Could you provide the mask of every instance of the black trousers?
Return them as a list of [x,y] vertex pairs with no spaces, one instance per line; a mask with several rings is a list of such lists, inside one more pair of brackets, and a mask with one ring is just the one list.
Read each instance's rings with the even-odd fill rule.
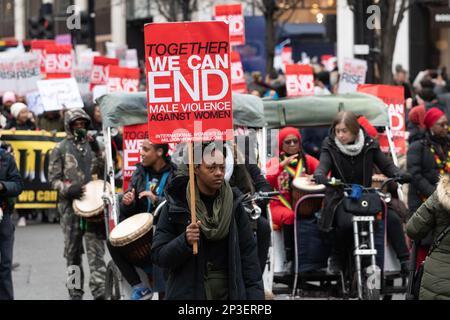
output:
[[256,232],[257,238],[257,245],[258,257],[262,274],[264,271],[268,255],[268,251],[271,244],[271,231],[270,224],[265,217],[261,216],[257,221],[257,228]]
[[[387,219],[387,237],[389,242],[400,261],[405,260],[409,258],[409,251],[406,243],[401,220],[397,213],[393,210],[388,208]],[[336,237],[336,242],[335,246],[338,248],[351,248],[353,241],[353,230],[352,215],[342,210],[337,210],[335,215]]]
[[12,222],[10,214],[4,213],[3,219],[0,224],[0,300],[13,300],[14,298],[13,286],[12,277],[12,266],[13,252],[14,234],[15,228]]

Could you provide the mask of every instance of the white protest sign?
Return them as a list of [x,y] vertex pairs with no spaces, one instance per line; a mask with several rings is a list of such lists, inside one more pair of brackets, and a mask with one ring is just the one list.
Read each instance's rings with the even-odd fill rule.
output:
[[45,111],[42,102],[40,95],[40,93],[36,91],[37,92],[32,92],[26,95],[26,99],[27,105],[29,110],[35,114],[37,116],[41,114]]
[[45,111],[52,111],[66,109],[76,108],[80,108],[84,107],[77,84],[74,78],[68,78],[66,79],[42,80],[37,83]]
[[31,53],[14,54],[10,53],[0,54],[0,94],[2,94],[6,91],[12,91],[19,95],[24,95],[30,92],[37,90],[36,82],[41,79],[40,66],[39,61],[37,56]]
[[364,84],[366,76],[367,70],[367,61],[358,59],[345,58],[344,61],[344,65],[343,70],[340,77],[338,93],[340,94],[351,93],[356,92],[358,85]]

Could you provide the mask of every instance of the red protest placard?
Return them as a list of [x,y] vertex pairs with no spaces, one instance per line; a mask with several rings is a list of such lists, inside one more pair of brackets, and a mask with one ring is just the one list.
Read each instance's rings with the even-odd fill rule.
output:
[[140,151],[143,140],[148,138],[148,128],[147,124],[137,124],[139,125],[124,126],[123,131],[123,189],[125,192],[128,188],[128,185],[131,179],[133,173],[135,169],[136,164],[141,161]]
[[[124,126],[123,131],[123,190],[126,191],[131,180],[132,175],[136,168],[136,164],[142,161],[140,153],[143,141],[148,138],[148,124],[138,124],[136,125]],[[176,146],[170,143],[169,148],[169,155],[175,154]]]
[[215,12],[214,16],[216,21],[224,21],[229,23],[230,33],[230,42],[231,46],[241,45],[245,45],[245,25],[242,7],[242,4],[230,4],[226,5],[219,5],[215,6]]
[[91,92],[95,86],[100,85],[106,85],[108,81],[109,75],[109,66],[112,65],[119,66],[119,59],[113,58],[109,58],[101,56],[95,56],[93,60],[93,64],[92,68],[90,86]]
[[145,31],[148,106],[149,116],[149,138],[154,143],[177,143],[182,142],[233,138],[232,130],[233,126],[232,119],[231,86],[229,45],[229,30],[227,24],[217,21],[210,22],[191,22],[146,24]]
[[292,97],[314,95],[314,81],[313,70],[311,66],[307,65],[300,65],[296,64],[294,65],[286,65],[286,80],[287,96]]
[[292,48],[290,47],[286,47],[286,46],[282,48],[281,56],[281,60],[283,65],[288,65],[293,63],[292,54]]
[[[396,154],[404,155],[406,153],[405,130],[405,112],[404,89],[402,86],[376,85],[368,84],[358,86],[358,92],[361,92],[374,95],[383,100],[389,110],[390,119],[394,145]],[[383,152],[388,153],[389,151],[389,146],[386,134],[384,133],[379,135],[379,142]]]
[[231,53],[231,73],[232,91],[234,92],[243,93],[247,93],[248,91],[246,81],[244,76],[244,72],[242,64],[240,57],[240,53],[233,51]]
[[45,53],[44,51],[47,45],[54,45],[56,41],[52,40],[32,40],[31,43],[31,52],[36,54],[38,57],[40,64],[41,73],[44,74],[45,72]]
[[46,79],[63,78],[70,78],[72,73],[73,60],[72,55],[72,45],[58,45],[55,44],[51,45],[47,45],[44,50],[45,60]]
[[140,68],[127,68],[116,66],[110,66],[109,71],[109,75],[107,84],[108,92],[127,92],[129,93],[134,92],[138,92],[139,90]]

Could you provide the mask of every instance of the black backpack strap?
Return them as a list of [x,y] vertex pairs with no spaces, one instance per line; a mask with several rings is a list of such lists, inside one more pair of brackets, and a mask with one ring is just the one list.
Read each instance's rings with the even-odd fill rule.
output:
[[429,250],[428,254],[426,255],[428,256],[439,246],[443,239],[446,235],[446,234],[450,232],[450,225],[448,225],[436,238],[433,243]]

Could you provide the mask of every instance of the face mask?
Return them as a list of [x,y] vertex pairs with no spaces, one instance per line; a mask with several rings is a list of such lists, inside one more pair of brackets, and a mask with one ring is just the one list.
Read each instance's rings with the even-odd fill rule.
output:
[[75,140],[78,141],[82,141],[85,137],[86,139],[87,134],[87,130],[83,128],[79,129],[75,129],[74,132]]

